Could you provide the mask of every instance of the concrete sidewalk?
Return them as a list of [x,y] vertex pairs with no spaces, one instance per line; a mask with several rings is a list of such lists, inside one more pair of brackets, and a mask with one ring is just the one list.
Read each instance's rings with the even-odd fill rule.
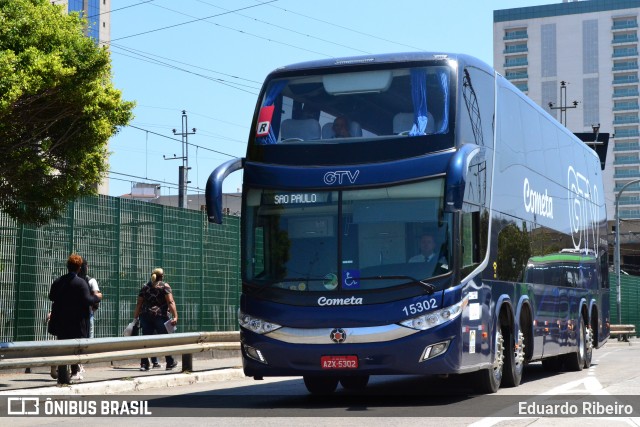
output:
[[50,368],[44,367],[31,368],[31,372],[26,374],[24,370],[0,370],[0,395],[85,395],[120,394],[154,388],[167,387],[173,387],[203,382],[218,381],[244,377],[241,359],[239,351],[212,351],[194,355],[192,364],[193,372],[181,372],[181,356],[174,357],[179,363],[178,367],[170,371],[165,370],[164,358],[159,358],[163,369],[152,369],[148,371],[140,371],[140,360],[115,361],[110,364],[85,364],[84,380],[68,386],[61,386],[50,376]]

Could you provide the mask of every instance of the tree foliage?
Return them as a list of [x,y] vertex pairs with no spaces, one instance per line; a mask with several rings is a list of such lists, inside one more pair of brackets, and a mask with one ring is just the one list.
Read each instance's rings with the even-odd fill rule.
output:
[[88,23],[74,14],[66,15],[61,6],[52,5],[49,0],[0,0],[0,208],[16,220],[40,226],[61,215],[69,202],[83,195],[96,193],[98,185],[108,170],[108,157],[107,146],[109,138],[130,121],[134,104],[123,100],[120,91],[112,86],[109,50],[96,46],[93,40],[82,33]]

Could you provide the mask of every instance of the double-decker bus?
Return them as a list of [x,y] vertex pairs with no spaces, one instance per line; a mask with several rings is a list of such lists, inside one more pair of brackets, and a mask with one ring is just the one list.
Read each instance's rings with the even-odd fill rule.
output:
[[[546,369],[580,370],[590,365],[593,349],[602,346],[609,336],[609,294],[605,205],[600,163],[595,153],[489,66],[471,56],[442,53],[402,53],[307,62],[281,67],[269,74],[259,95],[245,158],[230,160],[213,171],[207,184],[208,220],[222,223],[222,183],[229,174],[243,168],[241,251],[242,287],[239,316],[244,373],[257,379],[270,376],[302,376],[310,393],[332,393],[340,383],[345,389],[365,388],[371,375],[410,374],[468,374],[480,392],[495,392],[502,386],[518,386],[526,363],[542,361]],[[564,251],[574,254],[573,282],[555,280],[553,256]]]

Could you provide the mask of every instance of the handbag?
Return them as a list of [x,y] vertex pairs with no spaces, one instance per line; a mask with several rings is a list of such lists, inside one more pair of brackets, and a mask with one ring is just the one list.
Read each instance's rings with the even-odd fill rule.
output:
[[134,320],[130,322],[124,330],[123,332],[123,336],[132,336],[133,330],[136,325],[136,320]]
[[57,336],[58,335],[57,328],[57,316],[54,316],[53,311],[50,314],[47,324],[47,332],[53,336]]

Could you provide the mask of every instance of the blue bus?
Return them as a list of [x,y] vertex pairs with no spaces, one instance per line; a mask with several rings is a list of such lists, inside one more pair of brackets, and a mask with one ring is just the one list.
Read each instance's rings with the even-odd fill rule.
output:
[[[593,151],[486,64],[470,56],[446,53],[404,53],[314,61],[282,67],[269,74],[259,95],[245,157],[226,162],[213,171],[206,186],[208,221],[222,223],[222,182],[232,172],[243,169],[241,249],[242,288],[239,315],[244,373],[257,379],[270,376],[302,376],[309,393],[330,394],[340,385],[346,389],[363,389],[373,374],[469,375],[480,393],[495,393],[500,386],[519,386],[525,364],[541,361],[548,370],[580,370],[590,365],[593,349],[603,346],[609,335],[609,292],[606,214],[600,162]],[[571,252],[577,275],[572,282],[557,280],[554,254]]]

